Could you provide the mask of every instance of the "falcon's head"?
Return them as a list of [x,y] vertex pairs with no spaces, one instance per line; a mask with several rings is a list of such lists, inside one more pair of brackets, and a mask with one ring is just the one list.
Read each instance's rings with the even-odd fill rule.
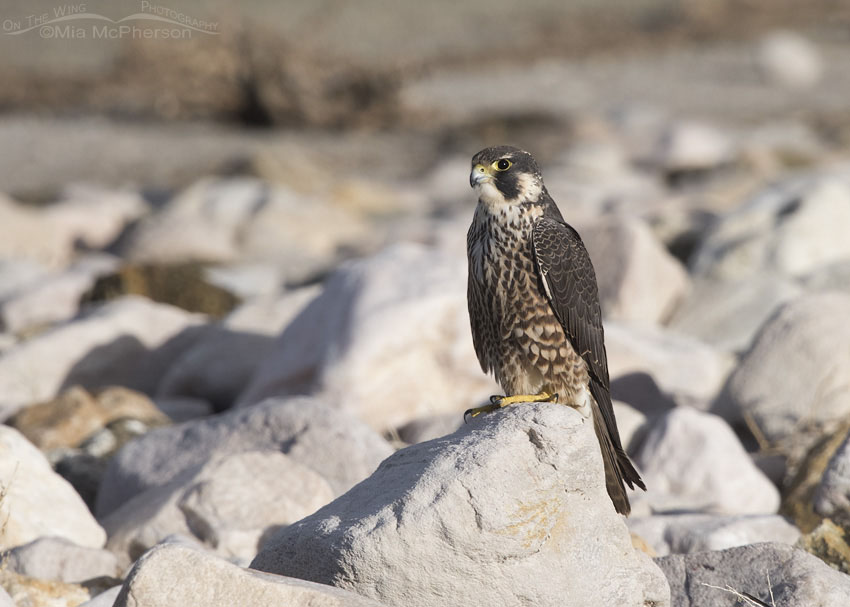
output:
[[483,149],[472,158],[472,170],[470,176],[470,184],[476,191],[481,202],[494,207],[516,205],[538,201],[543,188],[542,176],[534,158],[527,152],[511,146],[498,146]]

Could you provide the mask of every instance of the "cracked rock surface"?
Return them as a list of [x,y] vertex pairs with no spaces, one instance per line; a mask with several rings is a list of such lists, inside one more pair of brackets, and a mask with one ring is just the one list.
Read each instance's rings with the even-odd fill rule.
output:
[[252,563],[251,568],[345,588],[388,605],[420,606],[457,605],[669,605],[669,589],[662,573],[645,554],[634,550],[623,518],[616,514],[605,489],[601,457],[592,426],[574,410],[557,404],[539,403],[511,407],[476,419],[453,434],[403,449],[384,461],[375,473],[338,499],[271,538]]

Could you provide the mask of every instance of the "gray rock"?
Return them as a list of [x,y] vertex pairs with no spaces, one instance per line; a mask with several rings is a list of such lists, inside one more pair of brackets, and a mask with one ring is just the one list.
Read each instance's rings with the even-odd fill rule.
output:
[[366,236],[365,225],[359,216],[315,198],[306,198],[283,186],[270,184],[253,178],[223,179],[210,178],[198,182],[176,196],[160,211],[140,221],[124,241],[121,252],[123,257],[140,262],[180,262],[193,261],[228,262],[277,261],[286,271],[288,280],[302,280],[331,266],[335,260],[340,247],[354,246]]
[[463,255],[449,255],[417,244],[394,245],[371,257],[347,265],[329,279],[321,295],[313,301],[291,323],[239,399],[239,405],[248,405],[268,396],[298,393],[318,393],[328,402],[350,411],[380,431],[400,426],[414,418],[449,412],[461,412],[498,392],[495,382],[482,372],[472,347],[466,299],[467,264]]
[[[637,373],[646,373],[652,378],[664,395],[681,405],[689,405],[707,408],[721,390],[732,365],[733,357],[692,337],[667,330],[645,326],[637,327],[629,324],[609,321],[605,323],[605,338],[609,370],[612,380]],[[621,393],[618,398],[634,405],[633,399]]]
[[744,351],[749,347],[754,336],[762,325],[779,306],[800,295],[804,291],[797,284],[780,276],[772,275],[758,275],[742,280],[730,281],[696,280],[692,292],[680,305],[669,324],[671,329],[697,338],[706,343],[728,351]]
[[337,493],[341,493],[370,474],[393,450],[387,442],[362,422],[313,398],[299,397],[288,399],[269,399],[260,404],[213,417],[154,430],[123,448],[111,461],[98,496],[96,511],[99,517],[103,517],[134,496],[152,487],[164,485],[185,470],[205,462],[214,454],[232,453],[251,450],[278,450],[322,475]]
[[33,260],[22,258],[0,258],[0,301],[4,301],[19,292],[39,283],[43,279],[51,274],[49,268]]
[[54,274],[19,292],[5,301],[0,306],[0,323],[8,331],[19,333],[49,325],[56,322],[69,320],[77,314],[79,310],[81,296],[93,286],[98,276],[114,271],[118,262],[113,257],[99,256],[78,262],[61,272]]
[[832,519],[839,524],[850,525],[850,433],[842,443],[833,455],[828,464],[814,497],[814,510],[820,515]]
[[220,411],[230,407],[247,384],[258,366],[267,359],[275,343],[275,338],[317,293],[317,289],[310,287],[287,294],[263,305],[253,301],[250,310],[244,305],[235,311],[222,323],[210,329],[201,340],[174,362],[158,387],[158,396],[190,396],[204,398],[210,402]]
[[656,512],[684,510],[732,514],[771,514],[777,511],[779,504],[779,494],[776,488],[753,463],[733,431],[720,417],[681,406],[668,412],[651,427],[634,458],[648,487],[647,498]]
[[128,565],[143,552],[172,534],[192,535],[201,543],[225,557],[247,563],[257,553],[260,540],[267,530],[283,527],[310,514],[333,499],[334,494],[327,482],[314,471],[277,451],[248,451],[213,456],[201,465],[187,469],[165,485],[152,488],[136,496],[102,520],[109,537],[107,548],[122,556],[122,565]]
[[693,255],[692,268],[697,276],[722,280],[745,279],[757,274],[771,274],[803,276],[823,266],[850,258],[850,241],[845,237],[842,228],[850,222],[850,186],[845,169],[844,173],[837,169],[830,173],[797,175],[790,177],[759,192],[734,211],[726,214],[715,224]]
[[70,484],[54,472],[42,453],[13,428],[0,425],[0,516],[0,550],[26,544],[42,536],[55,536],[65,538],[81,546],[92,548],[101,548],[106,540],[106,533],[96,522],[83,501]]
[[817,293],[803,296],[784,305],[766,322],[732,374],[724,391],[714,404],[713,410],[733,424],[741,423],[748,415],[769,441],[777,441],[794,433],[802,423],[824,423],[840,419],[850,413],[850,407],[845,388],[850,382],[850,322],[850,295],[838,293]]
[[0,587],[0,607],[15,607],[15,604],[11,596],[7,592],[4,588]]
[[114,577],[121,574],[116,556],[108,550],[80,546],[66,539],[59,537],[42,537],[29,543],[12,549],[1,556],[4,566],[17,573],[42,580],[53,580],[65,582],[80,582],[102,576]]
[[112,301],[94,309],[84,316],[76,318],[9,349],[0,358],[0,418],[5,418],[24,405],[53,398],[63,387],[79,384],[90,389],[116,384],[148,393],[152,393],[170,364],[199,337],[205,318],[167,305],[155,303],[141,297],[129,296]]
[[845,607],[850,593],[850,577],[832,569],[819,559],[801,550],[780,543],[760,543],[725,550],[684,555],[673,555],[659,558],[655,561],[665,573],[670,583],[673,605],[680,607],[735,607],[743,603],[728,589],[741,593],[748,593],[767,605],[792,606]]
[[541,605],[669,605],[664,580],[645,555],[634,549],[623,519],[616,514],[605,489],[601,456],[592,425],[572,409],[554,403],[521,404],[477,419],[452,435],[403,449],[387,459],[371,477],[326,507],[272,537],[252,563],[253,568],[340,586],[391,605],[528,604]]
[[781,516],[773,515],[726,516],[705,514],[671,514],[645,517],[631,517],[627,521],[630,530],[645,540],[659,556],[717,550],[761,542],[776,542],[792,545],[798,540],[801,534],[797,528]]
[[650,324],[657,324],[666,321],[689,289],[688,275],[681,263],[672,256],[655,237],[649,227],[642,220],[620,216],[608,216],[592,222],[586,222],[579,226],[579,230],[593,260],[597,278],[603,312],[607,318]]
[[344,590],[301,580],[265,574],[236,566],[221,558],[179,543],[167,543],[155,547],[141,557],[130,572],[113,607],[171,607],[175,605],[203,605],[209,607],[229,607],[236,605],[247,607],[264,607],[268,605],[283,605],[294,607],[380,607],[380,604]]
[[757,64],[762,74],[768,81],[781,86],[796,89],[810,88],[820,80],[824,71],[823,59],[819,51],[814,45],[799,34],[791,31],[774,31],[765,36],[759,41],[756,53]]
[[180,423],[205,417],[214,414],[215,410],[211,404],[204,399],[191,397],[177,396],[155,396],[154,401],[158,408],[176,423]]
[[673,122],[662,131],[657,141],[652,160],[653,164],[667,172],[691,171],[715,169],[734,161],[735,149],[730,137],[717,127],[697,122]]

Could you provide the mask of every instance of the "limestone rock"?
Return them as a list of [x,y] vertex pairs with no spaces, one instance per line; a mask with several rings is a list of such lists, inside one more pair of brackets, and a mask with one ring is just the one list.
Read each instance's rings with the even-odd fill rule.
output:
[[223,556],[247,563],[257,552],[261,538],[268,530],[285,526],[310,514],[333,499],[333,493],[327,482],[314,471],[277,451],[245,451],[214,456],[200,465],[187,469],[163,486],[154,487],[134,497],[101,521],[109,536],[107,548],[122,556],[122,564],[129,564],[143,552],[172,534],[190,535]]
[[689,171],[704,171],[718,168],[733,161],[735,149],[731,139],[719,127],[697,122],[673,122],[663,129],[658,137],[652,159],[653,164],[663,169],[669,175]]
[[802,422],[824,423],[838,420],[850,413],[850,405],[843,389],[850,381],[850,350],[846,347],[850,340],[850,325],[845,321],[850,315],[850,295],[837,293],[820,293],[803,296],[781,307],[764,325],[732,374],[723,393],[714,405],[713,410],[732,423],[739,423],[748,415],[768,440],[774,442],[794,433]]
[[9,570],[0,569],[0,585],[11,598],[14,605],[21,606],[46,607],[76,607],[91,598],[92,593],[82,585],[34,578],[19,574]]
[[774,83],[788,88],[797,89],[808,88],[816,84],[821,79],[824,70],[823,59],[817,48],[810,42],[800,35],[792,31],[774,31],[762,38],[759,43],[756,54],[757,64],[764,77]]
[[117,265],[117,260],[107,256],[90,256],[86,259],[79,261],[63,271],[53,274],[22,290],[5,300],[0,307],[0,323],[6,330],[16,333],[23,333],[73,318],[79,311],[81,297],[94,283],[98,276],[112,271]]
[[0,359],[0,418],[5,418],[26,404],[51,399],[63,388],[78,384],[90,389],[113,385],[120,385],[152,394],[165,371],[177,356],[198,338],[204,318],[166,305],[156,304],[139,297],[126,297],[96,308],[86,315],[65,323],[5,351]]
[[130,572],[113,607],[171,607],[175,605],[203,605],[209,607],[230,607],[234,605],[245,607],[262,607],[273,604],[295,607],[380,607],[380,604],[344,590],[301,580],[265,574],[236,566],[220,558],[179,543],[167,543],[155,547],[141,557]]
[[734,607],[741,604],[736,596],[727,589],[750,594],[767,605],[817,605],[821,607],[844,607],[850,594],[850,577],[832,569],[817,558],[799,549],[780,543],[760,543],[725,550],[681,555],[672,555],[655,559],[670,581],[672,604],[678,607],[700,607],[706,605],[721,607]]
[[317,392],[327,400],[357,415],[378,430],[397,427],[414,418],[446,412],[462,412],[500,390],[493,380],[484,375],[475,356],[471,340],[466,299],[467,260],[418,245],[408,244],[391,246],[375,256],[346,265],[328,280],[322,293],[293,320],[238,400],[244,406],[271,395]]
[[185,470],[207,461],[212,455],[252,450],[278,450],[315,471],[327,480],[336,493],[341,493],[370,474],[392,450],[387,442],[362,422],[313,398],[298,397],[289,399],[269,399],[259,404],[212,417],[154,430],[123,448],[112,460],[103,481],[98,498],[96,511],[99,517],[103,517],[134,496],[150,488],[166,484]]
[[779,507],[779,494],[776,488],[753,463],[731,428],[720,417],[681,406],[667,413],[650,428],[634,459],[641,472],[648,488],[647,498],[656,512],[683,510],[730,514],[774,514]]
[[121,585],[117,585],[100,593],[77,607],[113,607],[122,587]]
[[[605,342],[608,358],[608,365],[612,382],[624,376],[639,373],[646,373],[653,379],[663,393],[678,404],[706,407],[720,392],[734,360],[731,356],[692,337],[663,329],[644,326],[638,327],[625,323],[605,322]],[[635,404],[628,394],[621,393],[616,398]]]
[[93,548],[102,548],[106,538],[105,532],[97,523],[80,497],[68,483],[52,470],[44,456],[16,430],[0,424],[0,518],[4,523],[0,528],[0,548],[9,548],[25,544],[43,536],[63,537],[81,546]]
[[635,550],[622,518],[616,514],[605,489],[601,456],[592,425],[572,409],[552,403],[521,404],[477,419],[452,435],[403,449],[386,460],[373,475],[321,510],[273,536],[251,564],[253,568],[339,586],[391,605],[512,604],[522,602],[538,605],[669,605],[664,581],[646,555]]
[[844,174],[815,174],[790,177],[761,191],[734,211],[723,216],[709,232],[694,254],[692,265],[696,275],[713,279],[728,280],[745,279],[757,274],[768,273],[800,277],[826,265],[850,258],[850,241],[844,237],[843,227],[850,222],[850,184]]
[[319,292],[317,288],[308,287],[274,298],[270,297],[241,306],[175,362],[160,384],[158,392],[159,396],[172,396],[176,395],[201,397],[213,403],[217,410],[227,409],[235,402],[239,394],[246,386],[258,366],[267,359],[275,343],[275,338]]
[[627,521],[630,530],[637,534],[649,544],[658,556],[714,550],[718,550],[761,542],[776,542],[792,545],[800,538],[800,531],[782,517],[777,515],[758,515],[728,516],[705,514],[669,514],[646,517],[631,517]]
[[615,216],[604,218],[579,226],[579,230],[591,256],[596,273],[603,313],[607,318],[649,324],[660,324],[667,320],[690,287],[687,273],[679,261],[672,256],[655,237],[649,227],[638,219]]
[[63,538],[51,537],[42,537],[29,543],[12,549],[2,555],[4,567],[19,574],[38,579],[66,582],[80,582],[102,576],[114,577],[121,574],[116,556],[107,550],[79,546]]
[[850,574],[850,533],[834,523],[829,519],[824,519],[815,529],[800,538],[796,545],[819,558],[828,564],[842,572]]
[[792,281],[777,275],[757,275],[746,279],[731,281],[696,280],[692,292],[681,304],[668,324],[671,329],[696,338],[710,345],[729,351],[743,352],[750,346],[753,338],[763,324],[779,306],[795,298],[804,291]]

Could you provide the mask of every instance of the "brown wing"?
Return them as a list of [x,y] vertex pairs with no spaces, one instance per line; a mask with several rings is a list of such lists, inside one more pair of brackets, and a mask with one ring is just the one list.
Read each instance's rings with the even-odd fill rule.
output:
[[633,484],[646,488],[622,448],[609,391],[609,378],[596,276],[588,253],[578,233],[569,225],[556,219],[544,216],[536,222],[533,231],[533,248],[541,285],[574,350],[586,361],[590,376],[590,389],[602,418],[596,433],[604,432],[608,439],[600,435],[600,442],[608,461],[616,466],[615,474],[633,488]]

